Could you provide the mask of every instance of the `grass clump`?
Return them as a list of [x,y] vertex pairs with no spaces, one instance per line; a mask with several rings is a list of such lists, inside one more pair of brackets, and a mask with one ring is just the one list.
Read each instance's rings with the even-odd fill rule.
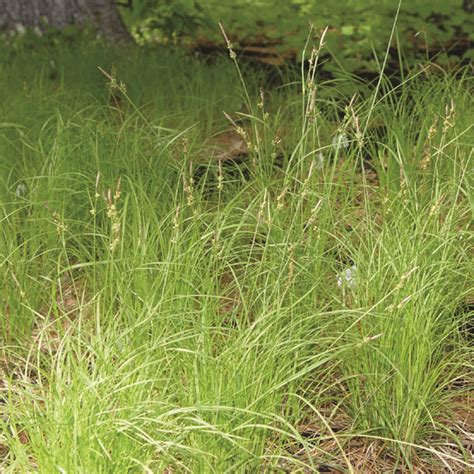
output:
[[[376,87],[368,83],[352,99],[340,87],[340,80],[317,83],[317,47],[304,80],[267,90],[263,77],[244,69],[236,77],[232,63],[222,59],[211,65],[169,54],[156,59],[147,51],[113,59],[101,50],[91,50],[88,62],[72,66],[73,54],[61,50],[56,57],[57,77],[34,71],[23,56],[1,64],[0,89],[6,92],[0,131],[1,285],[2,394],[0,447],[4,472],[249,472],[272,469],[361,471],[438,469],[467,470],[472,463],[467,442],[470,387],[472,383],[466,305],[472,292],[469,248],[471,123],[467,77],[414,76],[395,88],[382,79]],[[12,77],[28,78],[21,86]]]

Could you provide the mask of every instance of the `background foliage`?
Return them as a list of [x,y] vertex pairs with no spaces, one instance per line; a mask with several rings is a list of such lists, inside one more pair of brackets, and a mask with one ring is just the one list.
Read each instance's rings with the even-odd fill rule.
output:
[[[217,24],[222,22],[237,47],[255,46],[266,49],[276,63],[283,59],[297,58],[312,23],[318,32],[328,25],[327,46],[329,51],[338,59],[340,67],[347,71],[378,71],[378,61],[386,49],[393,23],[397,15],[398,0],[346,0],[334,2],[311,0],[235,0],[228,2],[209,0],[142,0],[135,3],[134,10],[126,15],[139,42],[143,44],[172,42],[197,49],[206,48],[223,44]],[[421,59],[431,59],[444,66],[453,66],[471,59],[473,53],[469,46],[473,36],[474,26],[471,15],[461,1],[427,0],[402,1],[398,18],[395,40],[390,46],[394,61],[400,61],[398,49],[403,50],[402,67],[410,67]]]

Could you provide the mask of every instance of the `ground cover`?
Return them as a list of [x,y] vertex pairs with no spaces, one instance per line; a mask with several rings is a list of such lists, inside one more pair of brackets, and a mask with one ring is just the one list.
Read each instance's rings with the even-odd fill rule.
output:
[[376,472],[468,472],[472,467],[472,236],[469,225],[472,219],[472,98],[467,70],[451,75],[430,67],[391,81],[382,73],[372,82],[351,76],[323,79],[316,73],[322,51],[307,44],[302,72],[281,71],[278,84],[268,82],[262,72],[220,56],[209,64],[169,49],[113,52],[87,44],[71,49],[61,44],[49,49],[4,50],[1,57],[0,190],[0,309],[1,367],[0,390],[0,466],[6,472]]

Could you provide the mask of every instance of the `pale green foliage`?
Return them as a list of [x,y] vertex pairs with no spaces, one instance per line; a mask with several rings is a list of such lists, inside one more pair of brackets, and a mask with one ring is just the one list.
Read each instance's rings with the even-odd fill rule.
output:
[[[459,311],[470,288],[470,263],[467,249],[470,189],[467,179],[472,148],[472,112],[465,79],[441,75],[410,78],[396,90],[383,80],[378,88],[342,81],[319,83],[311,74],[301,82],[258,92],[263,80],[250,71],[241,71],[242,84],[231,63],[223,60],[209,67],[176,54],[137,53],[113,60],[103,50],[87,48],[87,60],[77,64],[77,54],[57,49],[53,65],[46,56],[42,71],[35,71],[31,53],[0,65],[1,116],[0,131],[0,336],[2,341],[0,427],[2,472],[257,472],[285,465],[294,472],[303,467],[316,471],[320,463],[353,471],[350,442],[382,440],[392,466],[429,465],[436,471],[448,463],[458,472],[470,465],[453,402],[461,403],[469,374],[467,340],[463,331],[466,315]],[[212,161],[211,135],[231,127],[221,111],[237,121],[236,112],[252,115],[240,124],[249,143],[248,169],[236,170]],[[353,265],[354,284],[338,286],[337,276]],[[378,173],[378,180],[361,165],[368,156]],[[303,437],[303,425],[316,426],[317,436]],[[352,102],[341,87],[360,91]],[[97,63],[114,79],[113,83],[96,69]],[[271,163],[282,155],[280,169]],[[339,146],[344,133],[349,146]]]

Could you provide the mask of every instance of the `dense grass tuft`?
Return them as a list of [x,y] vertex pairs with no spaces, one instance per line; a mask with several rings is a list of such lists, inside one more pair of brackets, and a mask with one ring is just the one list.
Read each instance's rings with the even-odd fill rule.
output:
[[1,112],[0,135],[0,266],[1,414],[0,447],[2,472],[249,472],[330,468],[346,472],[381,472],[386,469],[467,471],[473,462],[468,447],[472,371],[468,304],[472,299],[471,239],[472,103],[467,77],[428,72],[412,76],[396,87],[382,77],[376,86],[353,79],[319,82],[314,70],[319,50],[313,51],[313,67],[299,79],[268,90],[263,74],[244,69],[223,58],[207,65],[174,52],[133,51],[116,57],[96,47],[84,52],[58,48],[47,52],[3,52],[0,67]]

